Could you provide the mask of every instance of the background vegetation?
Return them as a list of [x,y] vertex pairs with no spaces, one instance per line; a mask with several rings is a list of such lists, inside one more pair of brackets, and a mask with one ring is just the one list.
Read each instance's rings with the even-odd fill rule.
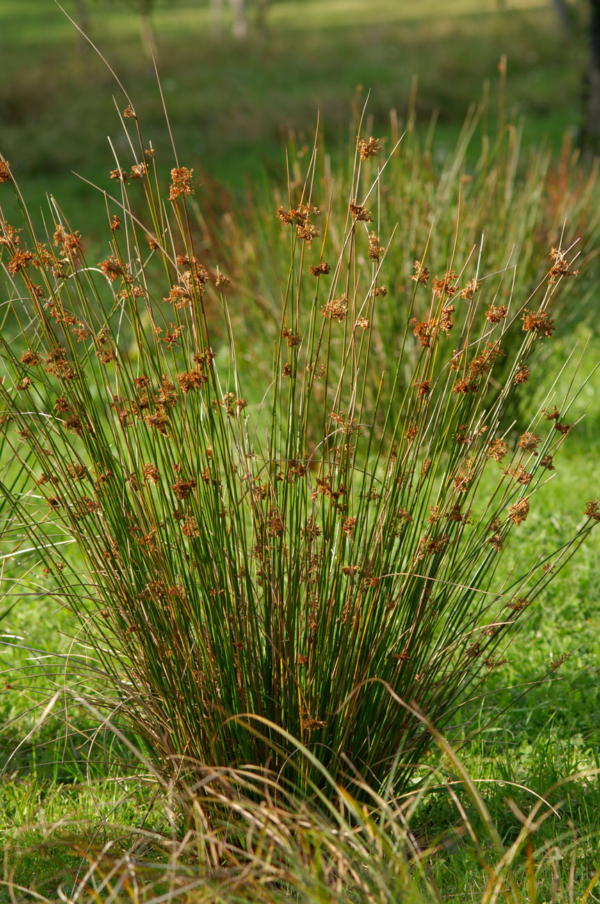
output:
[[[437,121],[436,154],[452,145],[469,107],[489,91],[492,99],[491,117],[497,110],[498,64],[503,53],[508,59],[506,114],[527,116],[526,143],[560,144],[566,131],[576,136],[584,122],[583,93],[588,60],[587,7],[583,0],[569,7],[574,21],[568,41],[548,0],[454,0],[450,4],[429,0],[417,6],[407,0],[282,0],[271,4],[266,35],[255,30],[250,6],[250,33],[245,41],[235,41],[227,28],[218,39],[212,34],[209,4],[200,0],[156,0],[153,16],[160,73],[179,151],[202,176],[205,190],[241,194],[250,190],[251,179],[267,172],[283,182],[285,160],[282,141],[290,128],[309,144],[319,110],[324,133],[332,139],[332,150],[346,137],[357,98],[371,92],[369,111],[379,129],[387,127],[392,109],[404,125],[412,108],[424,133],[434,117]],[[115,134],[114,81],[100,60],[86,46],[59,8],[48,0],[3,1],[0,5],[0,43],[4,74],[0,91],[3,154],[11,161],[18,179],[27,178],[33,202],[42,202],[52,176],[52,188],[71,218],[90,191],[71,177],[72,169],[106,185],[107,134]],[[140,41],[139,17],[131,3],[90,0],[89,31],[134,96],[147,136],[161,150],[169,145],[154,71]],[[76,16],[76,4],[66,0],[64,9]]]

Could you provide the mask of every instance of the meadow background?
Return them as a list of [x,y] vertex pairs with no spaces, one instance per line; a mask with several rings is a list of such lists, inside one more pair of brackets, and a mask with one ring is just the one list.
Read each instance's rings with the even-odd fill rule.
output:
[[[588,4],[567,3],[568,31],[550,0],[421,0],[279,0],[270,4],[263,24],[248,8],[248,33],[242,40],[233,37],[227,8],[218,35],[207,2],[156,0],[151,21],[160,78],[180,159],[194,168],[200,184],[196,195],[209,248],[225,243],[233,224],[250,222],[256,211],[266,209],[286,187],[286,144],[300,165],[312,144],[318,114],[325,151],[336,164],[355,140],[355,118],[369,93],[367,132],[375,135],[409,129],[439,168],[452,156],[470,109],[485,100],[485,109],[461,165],[467,174],[479,158],[482,136],[509,122],[518,131],[521,148],[515,178],[526,169],[530,153],[549,153],[554,178],[581,166],[582,185],[594,166],[594,149],[577,154],[585,127],[585,80],[589,57]],[[524,811],[558,779],[600,766],[600,539],[594,534],[579,555],[533,606],[505,664],[490,678],[493,693],[467,714],[471,724],[499,718],[461,753],[471,774],[485,785],[486,799],[503,839],[515,837],[520,821],[506,801],[511,796]],[[82,231],[92,252],[101,246],[106,214],[98,194],[84,179],[109,190],[112,157],[106,136],[111,135],[118,155],[127,150],[117,115],[124,105],[109,71],[51,0],[0,0],[0,145],[36,219],[49,193],[57,199],[70,223]],[[78,837],[86,839],[103,814],[133,825],[148,817],[148,796],[144,788],[110,781],[100,762],[90,767],[76,737],[51,723],[29,738],[37,713],[23,715],[43,680],[30,670],[49,654],[66,649],[67,620],[50,598],[22,596],[3,621],[7,644],[28,643],[36,654],[7,646],[1,652],[2,669],[0,754],[6,765],[0,786],[0,831],[7,844],[34,845],[18,862],[16,882],[34,889],[78,859],[74,844],[41,850],[37,844],[47,824],[62,817],[76,819]],[[581,522],[585,501],[600,492],[598,376],[592,376],[580,402],[586,417],[572,436],[553,481],[553,492],[529,519],[527,541],[510,554],[532,561]],[[89,0],[86,27],[135,100],[137,114],[159,157],[167,158],[170,146],[155,71],[140,34],[140,14],[127,3]],[[552,797],[561,815],[542,830],[547,850],[569,860],[566,885],[552,891],[552,900],[581,899],[599,865],[600,778],[581,777]],[[597,328],[598,249],[593,240],[597,224],[592,213],[586,224],[584,289],[573,288],[565,327],[545,361],[549,380],[565,362],[575,342],[584,354],[582,372],[594,370],[600,350]],[[444,900],[479,899],[481,888],[477,855],[467,842],[457,841],[431,866]],[[446,801],[428,802],[422,824],[434,830],[454,825]],[[77,18],[82,8],[65,0],[65,11]],[[563,665],[542,683],[550,665],[565,657]],[[12,853],[6,857],[5,879],[13,866]],[[264,226],[265,248],[270,247],[269,225]],[[497,67],[506,59],[506,80]],[[149,816],[160,829],[162,816]],[[5,604],[16,602],[12,588]],[[83,726],[85,713],[73,719]]]

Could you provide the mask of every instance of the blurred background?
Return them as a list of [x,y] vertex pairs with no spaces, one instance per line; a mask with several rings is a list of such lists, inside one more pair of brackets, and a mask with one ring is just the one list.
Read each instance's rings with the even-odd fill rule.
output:
[[[68,18],[79,25],[104,54],[131,94],[147,140],[168,154],[168,139],[152,58],[156,59],[181,162],[194,167],[208,192],[210,186],[238,198],[265,175],[285,180],[285,143],[292,131],[299,146],[311,142],[318,115],[331,152],[355,136],[353,116],[370,90],[369,127],[389,130],[391,117],[401,131],[411,119],[425,137],[435,127],[437,154],[454,145],[470,106],[489,98],[489,118],[525,119],[522,143],[559,149],[566,133],[574,145],[597,151],[600,126],[600,0],[389,0],[63,0],[64,12],[54,0],[0,0],[0,147],[34,207],[50,188],[68,213],[76,218],[91,190],[72,176],[72,170],[107,187],[107,171],[114,163],[106,136],[113,135],[117,154],[126,148],[117,113],[126,103],[110,71]],[[88,231],[94,229],[93,215],[86,210]],[[500,88],[506,68],[506,91]]]

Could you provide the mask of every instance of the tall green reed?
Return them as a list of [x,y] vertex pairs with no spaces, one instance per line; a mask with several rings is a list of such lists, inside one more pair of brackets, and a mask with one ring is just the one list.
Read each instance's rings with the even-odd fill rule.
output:
[[[196,766],[267,766],[304,791],[321,786],[320,763],[337,780],[406,786],[431,742],[418,712],[442,728],[500,660],[498,650],[522,614],[569,559],[600,517],[593,499],[573,539],[520,573],[502,573],[502,552],[512,532],[519,533],[553,469],[553,458],[574,425],[566,420],[577,392],[557,401],[550,386],[547,407],[516,426],[505,420],[516,395],[524,393],[555,328],[552,304],[576,253],[561,245],[535,295],[498,297],[503,276],[484,281],[482,257],[452,258],[443,275],[430,278],[426,258],[436,229],[414,265],[410,296],[383,292],[383,277],[401,254],[380,220],[386,173],[395,166],[395,150],[378,170],[379,142],[359,140],[347,193],[321,196],[316,145],[302,185],[289,185],[289,199],[276,213],[290,257],[271,347],[257,329],[258,354],[271,362],[269,379],[236,349],[245,314],[233,326],[227,276],[198,260],[199,237],[191,214],[193,172],[175,161],[168,190],[130,103],[130,169],[115,158],[114,191],[103,193],[110,236],[105,260],[88,262],[83,239],[51,201],[51,224],[40,242],[7,162],[2,164],[3,182],[12,184],[23,216],[21,233],[1,215],[2,263],[7,281],[6,322],[0,345],[6,376],[0,388],[4,440],[29,483],[26,490],[0,484],[14,524],[39,552],[55,592],[81,621],[87,644],[115,690],[114,704],[152,744],[166,771],[179,775]],[[372,327],[396,296],[399,314],[384,336]],[[299,769],[295,737],[312,752]],[[248,309],[248,331],[257,320]]]

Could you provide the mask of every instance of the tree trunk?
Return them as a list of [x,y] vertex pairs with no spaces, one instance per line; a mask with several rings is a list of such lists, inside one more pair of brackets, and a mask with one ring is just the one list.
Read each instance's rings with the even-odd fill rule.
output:
[[591,58],[589,70],[586,126],[585,131],[586,142],[594,152],[600,151],[600,0],[591,0],[590,41]]
[[247,23],[245,11],[245,0],[230,0],[233,20],[232,25],[232,33],[234,38],[239,39],[245,38],[247,34]]
[[[90,33],[90,17],[88,4],[87,0],[75,0],[75,17],[77,24],[83,33],[89,37]],[[90,46],[85,38],[80,34],[79,46],[79,50],[82,55],[86,53]]]
[[269,0],[256,0],[256,27],[259,35],[267,35],[268,30],[267,21],[267,16],[269,4]]
[[222,35],[223,19],[223,0],[210,0],[210,15],[211,31],[214,37],[218,38]]
[[158,54],[151,17],[152,7],[153,0],[139,0],[140,28],[140,34],[144,50],[149,58],[158,59]]
[[562,36],[564,40],[569,40],[571,33],[569,10],[568,11],[566,0],[552,0],[554,8],[560,27]]

